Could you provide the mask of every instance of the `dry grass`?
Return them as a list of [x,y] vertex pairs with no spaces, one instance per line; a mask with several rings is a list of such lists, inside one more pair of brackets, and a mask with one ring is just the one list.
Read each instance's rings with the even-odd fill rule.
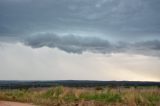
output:
[[133,88],[107,88],[107,87],[102,89],[98,88],[77,88],[59,87],[55,87],[51,88],[47,88],[43,89],[37,88],[38,89],[18,90],[0,90],[0,100],[16,101],[23,102],[27,102],[36,104],[44,106],[160,106],[160,88],[156,87],[151,87]]

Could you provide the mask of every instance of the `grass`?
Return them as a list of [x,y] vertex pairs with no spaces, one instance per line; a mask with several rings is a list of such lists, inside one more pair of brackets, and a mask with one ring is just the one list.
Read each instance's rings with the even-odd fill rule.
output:
[[16,101],[23,102],[27,102],[32,103],[43,106],[125,106],[160,106],[160,88],[156,87],[152,87],[128,88],[107,88],[107,87],[102,89],[92,88],[71,88],[59,86],[58,87],[48,88],[43,89],[39,88],[33,88],[26,90],[25,89],[19,90],[0,90],[0,100]]
[[108,102],[120,102],[121,100],[121,95],[117,93],[105,92],[100,93],[94,92],[96,93],[92,93],[88,92],[90,93],[82,93],[80,96],[81,99],[88,100],[101,101],[110,103]]

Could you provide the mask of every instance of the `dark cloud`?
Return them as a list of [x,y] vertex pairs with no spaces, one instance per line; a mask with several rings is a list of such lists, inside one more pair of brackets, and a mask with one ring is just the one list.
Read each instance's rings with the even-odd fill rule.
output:
[[85,32],[88,28],[92,31],[99,31],[103,33],[107,36],[115,37],[113,39],[124,39],[133,40],[132,38],[140,39],[144,39],[159,38],[160,30],[160,16],[159,12],[160,8],[160,0],[97,0],[44,0],[4,0],[0,0],[0,36],[13,36],[13,34],[21,36],[27,33],[32,33],[40,31],[52,30],[53,32],[58,30],[62,31],[74,30],[78,31],[80,30]]
[[[158,56],[160,47],[159,40],[160,42],[160,16],[159,12],[160,8],[160,0],[0,0],[0,41],[7,41],[11,42],[15,41],[19,41],[36,48],[44,46],[52,47],[56,47],[67,52],[77,53],[81,53],[87,51],[105,53],[125,52],[130,53],[136,53],[148,55],[153,55]],[[61,36],[61,33],[70,33],[65,36]],[[42,32],[47,32],[44,34],[34,34],[36,33],[40,33]],[[97,33],[96,37],[90,33]],[[78,33],[83,31],[84,35],[80,33]],[[77,32],[76,34],[73,32]],[[112,39],[112,41],[108,39]]]
[[34,48],[37,48],[45,46],[53,48],[56,47],[60,49],[70,53],[70,52],[75,53],[82,53],[84,51],[101,52],[104,53],[112,51],[109,49],[113,49],[112,45],[106,40],[103,40],[99,38],[93,37],[83,37],[72,35],[67,35],[63,36],[49,33],[44,33],[46,34],[39,34],[31,37],[24,40],[26,45],[29,45]]
[[34,48],[39,48],[45,46],[52,48],[58,48],[66,52],[71,53],[82,53],[86,51],[98,53],[108,53],[106,54],[113,53],[128,53],[145,55],[154,56],[160,56],[160,42],[159,40],[149,41],[145,41],[130,43],[126,41],[127,42],[120,42],[112,43],[107,40],[102,39],[94,37],[84,37],[73,35],[65,35],[65,36],[53,34],[51,33],[43,33],[45,34],[41,34],[35,35],[29,38],[24,39],[24,43]]

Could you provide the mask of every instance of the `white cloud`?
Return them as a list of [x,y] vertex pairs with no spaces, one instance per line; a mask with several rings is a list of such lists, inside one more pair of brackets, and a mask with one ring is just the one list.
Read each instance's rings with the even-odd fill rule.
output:
[[76,54],[69,54],[58,49],[54,48],[42,47],[44,48],[33,49],[24,45],[20,43],[13,44],[5,43],[1,43],[0,50],[0,80],[5,79],[12,80],[10,79],[19,80],[53,80],[72,79],[79,80],[77,79],[90,80],[139,80],[156,81],[160,81],[160,76],[159,78],[160,72],[159,73],[160,66],[159,68],[160,61],[158,58],[154,57],[145,56],[139,55],[132,55],[121,53],[123,54],[113,54],[109,55],[103,54],[96,54],[88,52],[83,53],[82,55]]

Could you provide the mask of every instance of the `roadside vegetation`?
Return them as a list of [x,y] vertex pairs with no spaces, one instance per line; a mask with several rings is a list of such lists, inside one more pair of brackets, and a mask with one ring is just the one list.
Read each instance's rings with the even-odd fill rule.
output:
[[158,87],[130,87],[126,88],[122,87],[115,88],[111,87],[104,87],[84,88],[75,88],[58,86],[57,87],[49,88],[36,88],[24,89],[4,90],[0,90],[0,100],[13,101],[24,102],[33,103],[42,106],[160,106],[160,88]]

